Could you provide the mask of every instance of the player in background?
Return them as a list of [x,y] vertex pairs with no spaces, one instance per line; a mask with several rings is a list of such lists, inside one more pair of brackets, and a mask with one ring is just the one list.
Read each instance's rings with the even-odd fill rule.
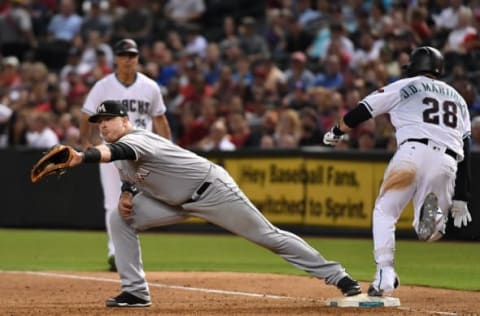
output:
[[467,226],[471,219],[467,204],[469,195],[470,159],[470,134],[471,126],[468,108],[464,99],[454,88],[438,79],[442,75],[444,61],[442,55],[437,49],[430,47],[419,47],[412,52],[409,63],[405,67],[405,77],[372,93],[359,102],[358,106],[344,115],[340,122],[324,135],[324,144],[336,145],[343,135],[362,122],[387,112],[395,129],[398,147],[385,172],[382,184],[373,209],[373,230],[374,256],[377,268],[374,280],[367,291],[370,296],[378,296],[389,295],[400,283],[394,268],[395,231],[396,223],[407,203],[413,198],[414,214],[413,226],[420,240],[433,241],[440,239],[444,235],[449,210],[457,227]]
[[337,287],[346,296],[358,295],[361,291],[358,282],[352,279],[340,263],[326,260],[320,253],[296,235],[279,229],[269,222],[241,190],[229,174],[220,166],[144,129],[135,129],[126,116],[126,112],[121,103],[114,101],[106,101],[98,105],[97,113],[89,118],[90,122],[99,124],[100,131],[107,143],[90,148],[81,153],[76,153],[71,162],[70,167],[83,163],[95,163],[115,161],[123,182],[121,195],[118,205],[118,211],[109,216],[112,236],[116,251],[116,262],[122,285],[122,293],[106,301],[106,307],[145,307],[151,305],[150,293],[142,263],[138,232],[151,228],[179,223],[191,216],[201,218],[268,249],[298,268]]
[[[115,72],[98,81],[92,88],[87,96],[82,109],[83,113],[80,125],[80,136],[83,147],[87,148],[98,143],[98,130],[92,130],[87,118],[96,113],[97,106],[105,100],[119,100],[127,109],[129,118],[135,127],[154,131],[159,135],[169,139],[171,135],[169,125],[165,114],[166,108],[157,83],[141,73],[137,72],[137,68],[139,60],[139,53],[137,45],[132,39],[123,39],[114,44],[115,64]],[[116,271],[115,260],[115,250],[111,238],[111,232],[108,219],[112,212],[116,211],[120,194],[121,182],[117,169],[111,164],[101,164],[100,169],[100,175],[104,196],[104,204],[108,237],[108,261],[110,271]]]

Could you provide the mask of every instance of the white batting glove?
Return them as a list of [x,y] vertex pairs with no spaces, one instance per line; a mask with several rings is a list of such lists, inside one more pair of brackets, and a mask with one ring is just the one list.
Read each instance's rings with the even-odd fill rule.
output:
[[471,215],[468,210],[467,204],[465,201],[457,200],[453,200],[452,205],[450,209],[451,214],[454,220],[454,226],[458,228],[462,228],[462,225],[466,227],[471,220],[472,220]]
[[323,141],[324,144],[331,146],[335,146],[339,142],[345,138],[345,134],[339,135],[338,135],[334,133],[334,130],[336,126],[333,126],[328,132],[324,134]]

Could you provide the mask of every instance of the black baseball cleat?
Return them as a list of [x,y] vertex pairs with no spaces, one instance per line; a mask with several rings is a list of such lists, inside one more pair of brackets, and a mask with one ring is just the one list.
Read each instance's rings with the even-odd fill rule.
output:
[[339,288],[343,295],[346,296],[352,296],[357,295],[361,293],[361,288],[358,282],[350,277],[348,276],[344,276],[337,284],[337,288]]
[[110,298],[105,302],[107,308],[108,307],[146,307],[151,306],[151,301],[148,301],[137,297],[127,292],[123,292],[116,297]]
[[115,259],[114,255],[110,255],[108,258],[108,262],[109,268],[108,270],[111,272],[117,272],[116,263],[115,264]]

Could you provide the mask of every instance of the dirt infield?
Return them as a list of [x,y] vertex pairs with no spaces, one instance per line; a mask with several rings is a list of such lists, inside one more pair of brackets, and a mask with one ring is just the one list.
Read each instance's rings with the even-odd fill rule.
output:
[[[290,276],[267,274],[225,273],[198,273],[188,272],[182,273],[150,272],[146,274],[150,283],[153,304],[150,308],[108,309],[104,307],[104,299],[119,293],[118,277],[116,273],[42,272],[0,272],[0,315],[15,316],[100,315],[251,315],[425,315],[480,315],[480,292],[470,292],[407,286],[402,286],[395,292],[395,296],[400,298],[402,307],[396,308],[338,308],[325,306],[325,299],[339,296],[338,290],[332,286],[327,286],[321,281],[307,276]],[[362,287],[364,292],[369,284],[363,283]]]

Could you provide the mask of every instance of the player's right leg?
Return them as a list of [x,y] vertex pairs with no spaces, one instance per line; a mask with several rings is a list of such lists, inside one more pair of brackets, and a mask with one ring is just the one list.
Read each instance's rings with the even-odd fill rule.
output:
[[268,249],[277,254],[294,266],[303,270],[319,278],[324,279],[327,284],[336,285],[344,295],[353,295],[361,293],[359,283],[351,278],[340,263],[326,260],[319,252],[298,236],[289,232],[280,229],[271,224],[251,202],[239,188],[232,178],[222,169],[217,169],[212,176],[212,184],[198,201],[184,205],[185,209],[190,210],[191,215],[202,218],[231,232]]
[[118,210],[110,216],[111,235],[116,251],[116,263],[121,282],[122,292],[117,296],[106,301],[107,307],[145,307],[151,305],[148,285],[145,276],[141,255],[140,245],[137,232],[143,230],[153,227],[172,224],[180,222],[184,220],[186,216],[185,212],[180,208],[167,205],[144,195],[143,193],[139,193],[133,199],[133,206],[134,214],[130,220],[124,220],[120,215]]
[[109,217],[117,210],[118,201],[121,193],[121,182],[118,170],[113,163],[109,163],[103,164],[103,163],[99,165],[100,171],[100,178],[102,186],[104,198],[105,220],[108,242],[107,240],[108,255],[109,271],[116,271],[115,261],[114,257],[115,255],[115,249],[112,241],[111,234],[111,230]]

